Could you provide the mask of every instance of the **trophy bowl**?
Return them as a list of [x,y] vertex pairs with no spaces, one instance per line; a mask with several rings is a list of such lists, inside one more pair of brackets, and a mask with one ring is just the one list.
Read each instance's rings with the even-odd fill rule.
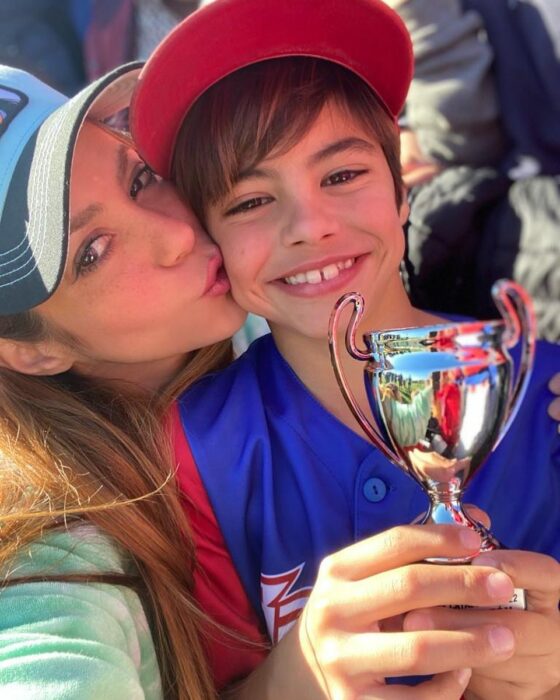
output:
[[[530,298],[523,288],[510,280],[500,280],[493,285],[492,294],[503,320],[453,322],[430,326],[367,332],[363,334],[365,349],[358,348],[355,339],[357,329],[364,312],[364,299],[357,293],[345,294],[336,304],[329,324],[329,343],[333,367],[341,390],[353,414],[368,437],[383,454],[416,481],[429,497],[430,507],[421,523],[454,524],[475,529],[482,537],[480,553],[501,547],[495,537],[463,509],[462,498],[465,487],[503,437],[514,419],[529,381],[535,350],[535,319]],[[354,308],[345,335],[346,351],[355,359],[364,362],[365,387],[372,420],[359,405],[349,387],[342,367],[338,341],[341,315],[349,305]],[[521,341],[521,358],[517,373],[508,350]],[[468,563],[475,555],[468,557],[428,559],[435,563]]]

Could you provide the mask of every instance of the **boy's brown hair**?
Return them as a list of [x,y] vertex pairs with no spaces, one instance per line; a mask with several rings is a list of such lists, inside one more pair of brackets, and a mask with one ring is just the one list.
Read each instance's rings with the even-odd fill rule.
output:
[[326,104],[331,103],[343,109],[380,143],[393,179],[397,208],[402,203],[403,191],[400,163],[400,146],[398,128],[371,88],[358,76],[342,66],[325,60],[306,57],[287,57],[259,62],[241,69],[221,80],[198,99],[185,118],[178,137],[174,154],[173,177],[181,194],[204,223],[207,207],[224,197],[242,172],[254,166],[272,153],[281,154],[293,147],[308,131]]

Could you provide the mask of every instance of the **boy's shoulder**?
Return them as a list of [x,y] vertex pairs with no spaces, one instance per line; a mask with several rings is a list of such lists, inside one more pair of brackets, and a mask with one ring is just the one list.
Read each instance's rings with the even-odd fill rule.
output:
[[178,399],[180,410],[190,416],[204,414],[214,417],[225,412],[231,414],[238,411],[246,412],[250,407],[252,412],[257,411],[260,404],[265,404],[270,385],[284,369],[285,362],[278,352],[271,335],[267,334],[254,341],[244,353],[224,369],[206,375],[189,387]]
[[[553,343],[543,340],[539,340],[536,344],[535,356],[530,378],[527,395],[543,396],[551,396],[548,384],[553,375],[560,371],[560,344]],[[520,352],[513,353],[517,368],[519,367]]]
[[248,377],[256,375],[263,361],[270,361],[270,357],[277,352],[271,333],[267,333],[253,341],[244,352],[226,367],[217,371],[206,374],[198,380],[185,391],[182,396],[188,397],[193,394],[199,393],[204,388],[210,385],[222,385],[226,386],[236,381],[241,377]]

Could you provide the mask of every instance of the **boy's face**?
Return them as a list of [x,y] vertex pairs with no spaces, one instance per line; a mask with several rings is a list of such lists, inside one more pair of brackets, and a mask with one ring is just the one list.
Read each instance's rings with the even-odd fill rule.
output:
[[209,208],[207,218],[210,232],[221,247],[236,301],[247,310],[266,317],[275,333],[288,332],[316,338],[325,338],[330,314],[337,299],[348,290],[364,294],[368,318],[375,319],[375,308],[395,306],[402,297],[399,267],[404,251],[403,225],[408,214],[407,204],[397,209],[393,181],[384,155],[376,139],[336,106],[327,105],[303,139],[289,151],[278,155],[273,153],[254,168],[244,174],[221,202]]

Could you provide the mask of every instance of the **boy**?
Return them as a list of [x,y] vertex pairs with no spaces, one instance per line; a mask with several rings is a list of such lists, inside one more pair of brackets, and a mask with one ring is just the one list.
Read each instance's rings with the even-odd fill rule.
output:
[[[312,590],[320,560],[340,547],[414,518],[426,507],[421,491],[363,439],[338,389],[331,370],[326,341],[327,319],[337,298],[347,290],[364,294],[367,313],[362,330],[432,324],[436,318],[411,306],[400,280],[399,263],[404,251],[402,228],[408,212],[400,176],[395,120],[405,98],[412,71],[410,44],[402,25],[387,8],[373,0],[340,3],[223,0],[195,14],[160,47],[145,69],[133,112],[136,139],[147,161],[165,176],[173,174],[187,199],[222,247],[236,300],[247,309],[268,319],[273,333],[254,344],[232,367],[197,384],[180,399],[183,426],[219,525],[253,606],[261,612],[274,643],[292,626]],[[558,365],[559,349],[542,344],[530,389],[515,426],[473,482],[468,498],[490,510],[496,535],[513,546],[560,556],[558,498],[560,487],[557,432],[535,408],[543,403],[551,365]],[[542,580],[538,554],[496,552],[492,563],[502,562],[520,587],[538,590]],[[354,394],[363,396],[362,368],[348,361],[346,368]],[[497,692],[500,678],[483,670],[477,679],[479,692]],[[554,615],[557,597],[549,596],[541,620]],[[522,682],[536,684],[534,661]],[[449,613],[445,625],[467,624],[454,613]],[[506,613],[509,628],[524,624],[512,614]],[[189,66],[186,74],[177,80],[180,65]],[[293,54],[308,58],[276,60]],[[434,626],[443,619],[431,611]],[[227,36],[227,52],[219,50]],[[501,619],[487,611],[487,620]]]

